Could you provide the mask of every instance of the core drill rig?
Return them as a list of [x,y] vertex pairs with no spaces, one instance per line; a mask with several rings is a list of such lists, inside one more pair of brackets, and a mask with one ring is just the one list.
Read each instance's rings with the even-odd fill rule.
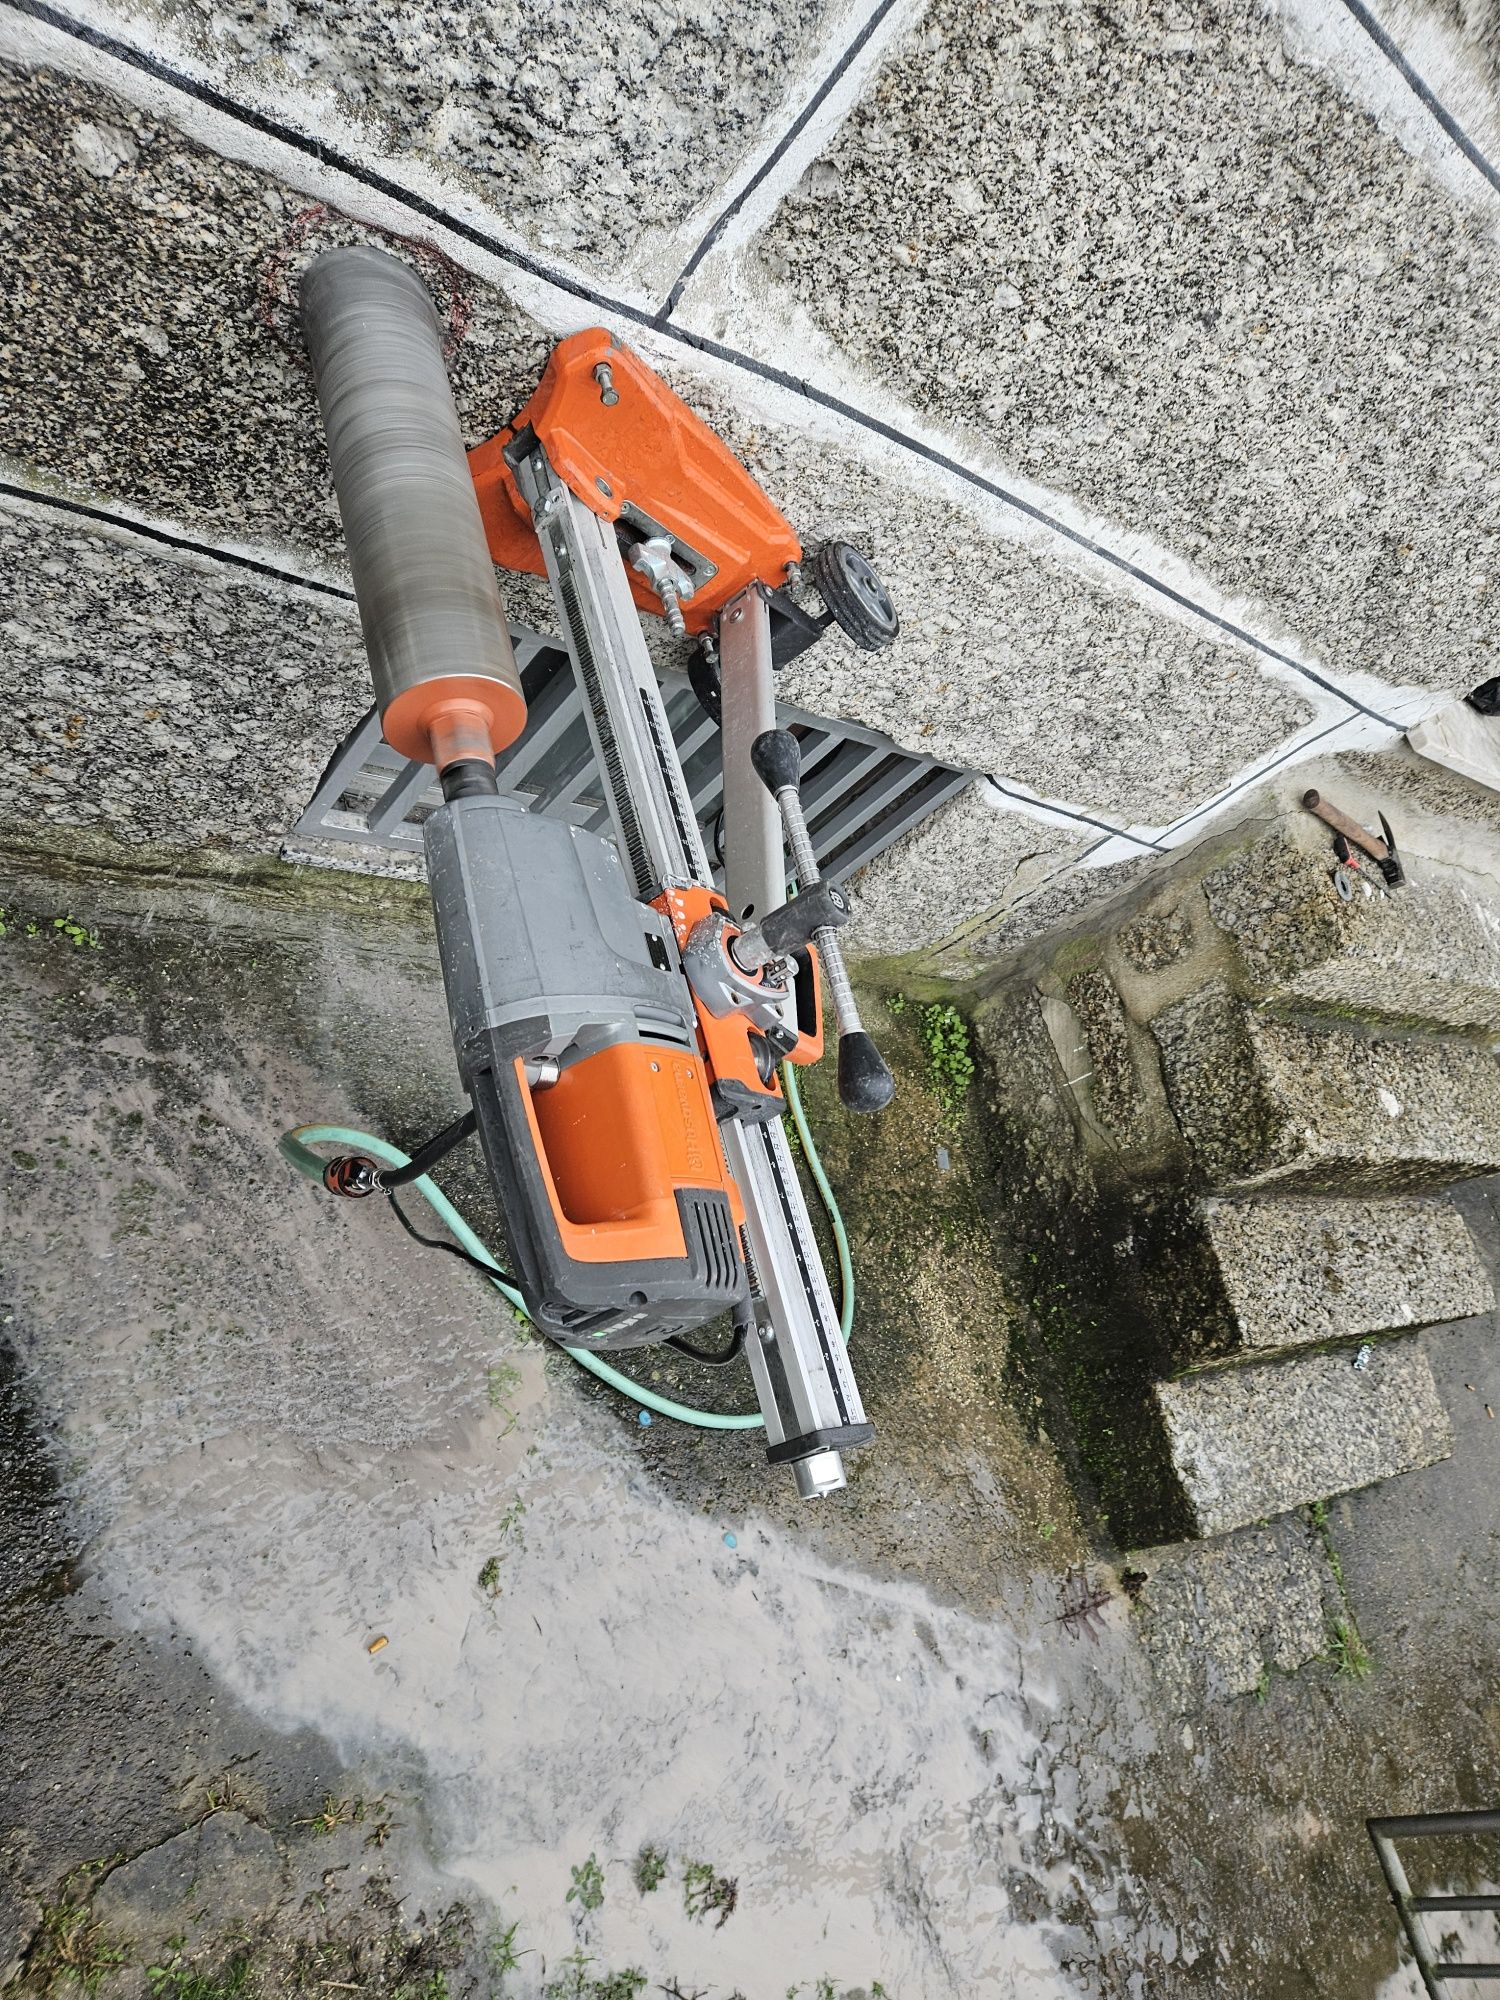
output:
[[[804,1497],[844,1485],[843,1452],[872,1438],[783,1128],[778,1063],[811,1063],[823,1052],[820,970],[837,1020],[839,1094],[857,1112],[883,1108],[893,1080],[860,1020],[836,934],[850,912],[842,889],[821,879],[799,798],[799,745],[775,720],[772,670],[836,623],[868,650],[890,644],[898,629],[889,598],[868,563],[846,543],[829,543],[806,559],[792,528],[726,447],[638,357],[600,329],[564,339],[515,422],[466,455],[429,292],[413,269],[381,250],[325,252],[302,279],[301,306],[384,737],[399,754],[435,766],[444,801],[424,822],[426,863],[457,1062],[471,1111],[415,1157],[425,1166],[477,1128],[500,1207],[516,1283],[538,1328],[572,1349],[617,1351],[675,1340],[727,1313],[749,1363],[774,1463],[790,1463]],[[496,566],[546,575],[579,688],[614,838],[527,812],[498,789],[495,759],[525,728],[526,708],[497,584]],[[720,891],[691,805],[640,622],[640,610],[661,614],[676,637],[696,636],[693,685],[720,721],[724,772],[724,882]],[[370,1194],[393,1178],[359,1155],[330,1162],[324,1183],[341,1194]],[[803,574],[824,602],[815,616],[790,587]],[[789,899],[783,834],[797,883]]]

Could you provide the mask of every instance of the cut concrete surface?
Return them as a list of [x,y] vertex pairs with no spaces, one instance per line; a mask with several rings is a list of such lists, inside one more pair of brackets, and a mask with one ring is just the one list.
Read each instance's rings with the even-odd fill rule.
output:
[[1418,755],[1493,791],[1500,792],[1500,716],[1478,712],[1466,702],[1452,702],[1409,730],[1407,740]]
[[1463,1218],[1447,1203],[1404,1200],[1347,1201],[1304,1198],[1204,1202],[1200,1221],[1220,1284],[1235,1347],[1242,1350],[1289,1348],[1433,1324],[1493,1310],[1496,1297]]
[[1293,59],[1275,15],[1226,5],[1053,7],[1016,0],[982,10],[937,0],[777,215],[760,252],[765,270],[845,354],[921,411],[1112,522],[1178,552],[1225,593],[1301,639],[1327,665],[1462,693],[1495,673],[1496,613],[1488,528],[1500,467],[1493,324],[1500,311],[1500,251],[1481,212],[1466,209],[1325,76]]
[[1496,874],[1478,872],[1496,853],[1476,842],[1467,867],[1407,856],[1407,886],[1387,894],[1371,866],[1351,900],[1340,899],[1332,880],[1332,853],[1279,833],[1258,841],[1203,878],[1203,892],[1215,924],[1235,941],[1253,990],[1270,1003],[1355,1015],[1374,1021],[1500,1031],[1500,900]]
[[1176,1474],[1199,1535],[1218,1535],[1298,1506],[1431,1465],[1452,1450],[1452,1432],[1425,1353],[1417,1337],[1376,1345],[1358,1368],[1346,1352],[1328,1352],[1197,1373],[1157,1386],[1155,1393]]
[[[381,236],[319,207],[267,175],[221,159],[118,97],[52,72],[0,65],[0,109],[6,142],[0,157],[0,262],[9,296],[26,302],[6,330],[0,448],[35,486],[133,508],[197,534],[288,550],[343,571],[342,541],[311,377],[298,332],[291,286],[317,249]],[[493,434],[535,385],[551,342],[510,300],[415,245],[384,239],[384,247],[417,263],[450,327],[454,393],[470,440]]]
[[[824,442],[788,424],[747,418],[723,379],[659,355],[669,379],[755,471],[809,544],[823,538],[847,538],[872,552],[902,617],[902,638],[888,652],[862,655],[854,666],[839,648],[821,644],[790,664],[782,677],[790,698],[817,712],[846,713],[933,755],[1025,785],[1042,796],[1087,809],[1096,823],[1163,824],[1314,718],[1314,691],[1270,670],[1253,650],[1119,593],[1050,548],[1030,547],[975,494],[963,500],[917,465],[908,470],[880,443]],[[1163,726],[1185,676],[1212,710],[1212,728],[1179,732]]]
[[[0,424],[0,448],[37,483],[132,507],[210,537],[262,543],[343,578],[342,548],[313,395],[290,302],[296,277],[319,247],[378,235],[307,204],[267,177],[224,163],[113,97],[48,74],[5,71],[11,139],[0,181],[10,211],[2,245],[11,283],[30,303],[6,369],[11,389]],[[1111,594],[1055,560],[998,535],[983,515],[898,476],[870,456],[744,413],[716,379],[677,363],[667,372],[739,450],[806,540],[847,537],[872,553],[900,607],[904,635],[888,654],[859,654],[835,633],[786,671],[785,697],[818,713],[859,719],[912,749],[964,767],[998,771],[1044,795],[1078,800],[1124,821],[1165,821],[1312,718],[1302,693],[1261,673],[1251,654]],[[386,244],[416,262],[452,323],[454,388],[469,441],[493,434],[536,384],[551,338],[502,294],[410,244]],[[1217,717],[1211,742],[1168,734],[1149,760],[1140,747],[1179,682],[1213,693]],[[523,619],[542,598],[533,581],[506,579],[507,604]],[[100,177],[93,136],[116,133],[113,171]],[[233,658],[239,635],[231,624],[221,646]]]
[[[882,870],[882,897],[905,907],[870,949],[944,945],[931,970],[958,975],[1078,914],[1149,865],[1149,846],[1116,847],[1085,871],[1090,842],[1191,814],[1322,727],[1373,742],[1416,711],[1375,691],[1376,720],[1264,649],[1374,668],[1399,683],[1432,679],[1414,624],[1459,675],[1466,655],[1450,631],[1481,561],[1464,512],[1483,483],[1484,379],[1466,328],[1485,308],[1488,266],[1464,215],[1328,84],[1285,55],[1275,22],[1070,14],[1055,38],[1042,12],[860,22],[816,0],[790,0],[730,25],[714,12],[658,24],[656,60],[641,67],[644,16],[553,22],[542,0],[504,30],[420,11],[394,25],[368,0],[331,25],[299,0],[262,12],[100,2],[79,36],[7,13],[0,257],[13,300],[0,437],[8,478],[343,582],[342,549],[291,303],[298,270],[325,243],[382,240],[422,269],[451,336],[455,390],[467,436],[482,438],[514,412],[557,334],[612,316],[729,438],[806,536],[849,535],[875,555],[902,612],[903,639],[879,659],[829,641],[788,669],[789,698],[1028,790],[1059,810],[991,841],[996,866],[930,839]],[[768,154],[769,172],[704,267],[700,300],[726,351],[707,354],[668,318],[639,328],[605,290],[556,289],[508,256],[508,241],[654,285]],[[1055,175],[1064,213],[1077,175],[1105,181],[1149,253],[1139,259],[1088,239],[1044,260],[1059,302],[1051,320],[975,273],[1049,225],[1034,180]],[[893,159],[911,148],[944,183],[931,242],[867,224],[863,163],[888,126]],[[1307,292],[1309,242],[1338,198],[1332,170],[1306,189],[1281,155],[1295,139],[1359,174],[1359,231],[1326,297]],[[1414,428],[1444,463],[1444,510],[1397,532],[1424,472],[1420,450],[1391,451],[1374,496],[1367,439],[1406,380]],[[62,683],[76,632],[32,629],[7,657],[7,681],[28,690],[41,658],[63,731],[88,702]],[[1194,173],[1217,182],[1220,151],[1265,203],[1250,224],[1195,196],[1187,235],[1164,257],[1158,239]],[[920,375],[913,403],[942,419],[949,466],[903,435],[886,359]],[[756,232],[834,336],[832,359],[764,284]],[[50,816],[98,815],[97,796],[64,793],[68,759],[42,759]],[[159,745],[119,742],[115,794],[153,784]],[[1462,367],[1472,453],[1428,406]],[[1433,267],[1453,256],[1461,306],[1442,330],[1429,326]],[[348,175],[270,130],[281,115],[349,155]],[[1067,155],[1028,151],[1037,120],[1092,133]],[[1000,449],[1040,511],[988,493]],[[226,742],[255,731],[238,709],[219,717],[200,690],[204,730]],[[231,788],[222,840],[272,821]],[[152,74],[103,54],[95,28],[149,50]],[[1285,219],[1274,280],[1258,271],[1268,214]],[[1320,583],[1298,594],[1283,555],[1293,541]],[[849,404],[842,414],[800,390],[806,367]],[[1371,241],[1421,248],[1367,276]],[[1046,521],[1072,518],[1070,495],[1098,514],[1071,540]],[[223,93],[212,107],[170,74],[175,61]],[[697,88],[707,41],[717,46],[712,107]],[[789,129],[822,80],[831,86],[805,132]],[[321,764],[333,741],[307,735],[296,768]],[[1115,130],[1139,112],[1153,135],[1144,149]],[[510,586],[518,619],[535,617],[535,585]],[[240,678],[233,623],[218,645],[231,681]],[[1010,414],[975,423],[971,391]],[[427,206],[370,182],[387,169]],[[1324,646],[1325,626],[1356,633],[1353,646]],[[1314,320],[1331,351],[1306,363]],[[1488,643],[1478,596],[1470,652]],[[1270,613],[1219,601],[1243,589]],[[1404,646],[1364,643],[1395,623]],[[1290,353],[1262,375],[1245,357]],[[872,83],[861,65],[900,50]],[[781,201],[818,146],[827,156]],[[1151,159],[1121,183],[1114,161]]]
[[1255,1014],[1216,981],[1159,1014],[1150,1025],[1160,1050],[1170,1104],[1198,1168],[1210,1186],[1224,1192],[1261,1187],[1304,1187],[1329,1191],[1422,1189],[1500,1170],[1500,1063],[1490,1052],[1460,1041],[1374,1040],[1350,1032]]

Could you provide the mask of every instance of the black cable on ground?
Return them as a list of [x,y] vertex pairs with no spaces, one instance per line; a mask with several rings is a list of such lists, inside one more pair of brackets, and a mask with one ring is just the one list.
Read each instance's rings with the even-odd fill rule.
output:
[[495,1265],[483,1261],[457,1244],[426,1236],[419,1231],[402,1209],[392,1188],[388,1185],[385,1190],[390,1206],[404,1230],[414,1241],[425,1247],[447,1252],[483,1274],[487,1279],[493,1279],[498,1275],[504,1278],[505,1273],[498,1273]]
[[477,1117],[471,1106],[459,1119],[429,1140],[413,1155],[406,1166],[399,1169],[381,1168],[380,1185],[387,1190],[406,1185],[416,1180],[477,1130]]

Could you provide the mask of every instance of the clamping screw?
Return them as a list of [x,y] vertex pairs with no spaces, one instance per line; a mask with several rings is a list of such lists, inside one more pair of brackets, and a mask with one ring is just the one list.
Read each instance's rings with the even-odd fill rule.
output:
[[657,585],[658,594],[662,603],[664,618],[670,632],[675,639],[682,640],[686,635],[685,620],[679,604],[676,582],[670,575],[663,575]]
[[600,399],[603,407],[615,407],[620,401],[619,391],[614,386],[611,364],[605,362],[600,362],[592,372],[601,392]]

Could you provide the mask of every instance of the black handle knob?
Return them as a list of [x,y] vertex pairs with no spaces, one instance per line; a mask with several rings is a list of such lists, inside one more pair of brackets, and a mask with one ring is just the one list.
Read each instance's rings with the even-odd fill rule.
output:
[[820,881],[792,900],[759,920],[758,928],[767,946],[779,956],[789,956],[810,942],[817,931],[837,929],[848,922],[852,913],[847,895],[838,885]]
[[766,786],[774,795],[786,789],[796,790],[800,786],[801,766],[799,745],[790,732],[783,729],[774,729],[762,733],[752,743],[750,753],[753,768]]
[[859,1029],[846,1033],[840,1038],[838,1052],[838,1085],[841,1102],[852,1112],[870,1114],[884,1109],[894,1096],[895,1080],[867,1031]]

